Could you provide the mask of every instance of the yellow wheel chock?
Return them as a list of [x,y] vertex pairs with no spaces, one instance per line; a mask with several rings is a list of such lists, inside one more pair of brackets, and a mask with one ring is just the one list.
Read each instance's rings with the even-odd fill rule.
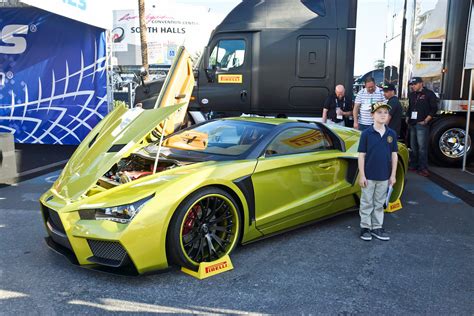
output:
[[199,268],[197,272],[183,267],[182,266],[181,271],[196,278],[200,280],[234,269],[231,261],[229,255],[226,255],[221,258],[217,260],[210,262],[200,262]]

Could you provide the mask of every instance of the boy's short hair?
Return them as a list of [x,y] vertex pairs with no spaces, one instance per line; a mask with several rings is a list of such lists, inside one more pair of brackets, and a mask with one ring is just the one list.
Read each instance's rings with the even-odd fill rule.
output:
[[390,105],[386,103],[382,102],[376,102],[371,105],[371,113],[373,113],[377,111],[378,109],[382,108],[386,108],[390,111],[392,109]]

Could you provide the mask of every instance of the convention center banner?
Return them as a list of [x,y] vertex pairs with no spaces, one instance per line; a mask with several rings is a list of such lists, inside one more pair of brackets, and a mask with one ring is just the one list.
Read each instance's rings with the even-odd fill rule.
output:
[[101,29],[35,8],[0,8],[0,133],[13,133],[16,142],[23,143],[50,144],[78,144],[107,113],[106,48],[105,31]]
[[[171,65],[178,47],[182,45],[186,47],[187,51],[194,57],[206,44],[213,29],[223,17],[210,12],[203,6],[185,5],[157,4],[158,5],[146,9],[145,19],[147,28],[148,55],[149,63],[161,65]],[[134,10],[117,10],[113,12],[113,28],[112,32],[113,46],[113,52],[116,65],[141,65],[140,34],[138,11]]]

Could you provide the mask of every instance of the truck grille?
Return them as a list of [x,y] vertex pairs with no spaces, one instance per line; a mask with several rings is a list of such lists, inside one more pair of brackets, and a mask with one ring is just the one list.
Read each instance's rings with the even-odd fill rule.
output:
[[114,242],[88,239],[87,241],[94,257],[88,258],[89,261],[109,266],[116,267],[121,266],[124,262],[127,257],[127,252],[119,242]]

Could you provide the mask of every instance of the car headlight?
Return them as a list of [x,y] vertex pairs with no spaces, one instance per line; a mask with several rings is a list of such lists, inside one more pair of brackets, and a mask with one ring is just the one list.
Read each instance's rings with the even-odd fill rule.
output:
[[110,207],[95,210],[95,220],[108,220],[117,222],[122,223],[129,223],[144,206],[153,196],[150,196],[130,204]]

